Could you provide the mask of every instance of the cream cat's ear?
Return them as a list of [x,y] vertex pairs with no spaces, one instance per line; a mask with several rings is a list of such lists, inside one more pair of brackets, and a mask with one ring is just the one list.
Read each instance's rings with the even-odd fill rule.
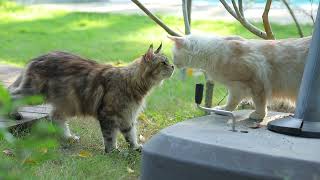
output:
[[148,60],[152,60],[153,58],[153,53],[154,55],[153,50],[153,45],[152,43],[149,47],[149,48],[145,54],[144,57],[144,59],[148,61]]
[[168,35],[167,37],[172,40],[175,44],[176,47],[178,48],[182,48],[184,46],[185,42],[185,41],[184,37],[181,37]]

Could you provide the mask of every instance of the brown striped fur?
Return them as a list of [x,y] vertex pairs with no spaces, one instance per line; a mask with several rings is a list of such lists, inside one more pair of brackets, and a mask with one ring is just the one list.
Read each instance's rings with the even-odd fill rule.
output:
[[22,74],[9,88],[13,98],[18,99],[25,96],[32,95],[43,95],[47,102],[53,105],[53,110],[50,117],[63,128],[67,138],[78,138],[71,135],[70,131],[66,122],[66,118],[74,116],[92,116],[99,120],[104,140],[106,153],[117,147],[116,140],[117,130],[121,131],[132,148],[138,149],[142,146],[137,143],[135,122],[144,100],[151,88],[172,75],[174,69],[163,54],[159,53],[161,46],[154,53],[151,45],[147,52],[142,56],[127,66],[117,67],[110,65],[99,64],[93,61],[65,52],[52,52],[41,56],[31,60]]

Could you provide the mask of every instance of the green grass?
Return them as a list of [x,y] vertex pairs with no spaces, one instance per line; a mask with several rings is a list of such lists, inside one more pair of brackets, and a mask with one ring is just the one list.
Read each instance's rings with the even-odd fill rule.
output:
[[[26,64],[29,59],[53,50],[60,50],[67,51],[105,63],[128,63],[143,54],[151,43],[157,45],[162,41],[164,45],[164,52],[170,56],[170,50],[172,45],[166,37],[166,33],[145,16],[112,14],[84,13],[79,13],[64,11],[49,11],[44,8],[27,8],[4,2],[0,0],[0,63],[12,64],[22,66]],[[13,168],[9,170],[26,179],[38,178],[43,179],[138,179],[140,168],[140,155],[135,152],[129,152],[121,137],[119,145],[123,152],[119,153],[103,154],[103,148],[102,139],[97,122],[91,119],[76,119],[70,123],[72,130],[81,136],[81,143],[54,150],[57,155],[55,159],[40,163],[23,165],[23,168]],[[140,133],[148,139],[163,128],[189,118],[202,115],[195,107],[193,101],[193,91],[195,83],[204,81],[203,76],[188,76],[185,81],[181,81],[177,72],[170,80],[165,81],[163,85],[156,88],[147,99],[147,106],[144,112],[140,117]],[[191,25],[194,30],[226,35],[235,34],[250,38],[254,37],[238,23],[234,22],[212,21],[196,21]],[[297,37],[295,25],[281,25],[273,24],[273,29],[277,38]],[[175,29],[183,29],[182,19],[176,17],[160,16],[166,23]],[[216,85],[214,103],[218,102],[225,93],[225,89],[221,85]],[[82,150],[90,152],[93,156],[85,158],[79,157],[78,153]],[[5,149],[11,146],[7,143],[0,141],[0,153]],[[5,156],[0,154],[0,159],[16,162],[15,158]],[[303,29],[306,34],[310,34],[312,27],[304,24]],[[135,172],[128,172],[127,168],[131,168]]]

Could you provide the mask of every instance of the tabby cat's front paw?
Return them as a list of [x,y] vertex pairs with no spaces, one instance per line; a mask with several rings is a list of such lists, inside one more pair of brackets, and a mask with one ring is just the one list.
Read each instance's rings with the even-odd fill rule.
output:
[[117,148],[105,148],[105,153],[119,152],[121,151]]
[[70,143],[79,143],[80,141],[80,136],[73,135],[71,136],[65,137],[66,140]]
[[255,111],[251,113],[249,117],[250,119],[257,120],[263,120],[266,115],[266,113],[260,113],[256,111]]

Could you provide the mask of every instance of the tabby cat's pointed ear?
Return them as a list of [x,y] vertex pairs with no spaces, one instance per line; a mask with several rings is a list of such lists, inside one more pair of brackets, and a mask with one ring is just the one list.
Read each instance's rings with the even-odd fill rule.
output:
[[183,47],[185,43],[185,39],[183,37],[173,36],[168,35],[167,37],[175,43],[175,45],[178,49]]
[[154,53],[157,54],[161,51],[162,45],[162,41],[160,45]]
[[153,45],[152,43],[144,56],[144,59],[149,61],[150,60],[154,59],[153,58],[153,53],[154,55],[153,50]]

